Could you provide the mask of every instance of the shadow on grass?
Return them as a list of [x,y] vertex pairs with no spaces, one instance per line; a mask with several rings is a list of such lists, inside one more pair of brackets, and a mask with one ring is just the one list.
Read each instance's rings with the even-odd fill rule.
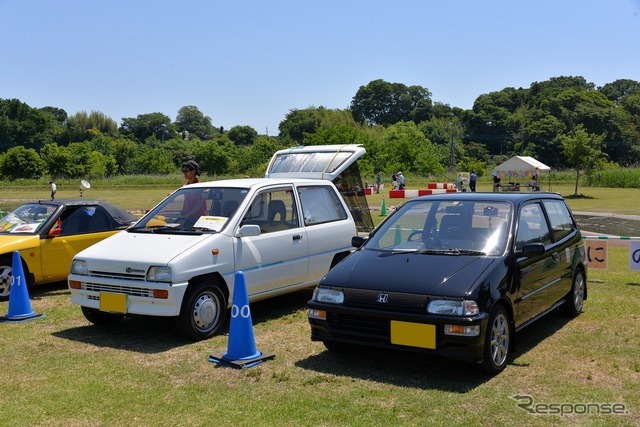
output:
[[583,194],[574,195],[573,193],[572,195],[568,195],[562,196],[566,199],[570,199],[568,200],[574,199],[572,200],[586,199],[590,200],[592,199],[596,199],[592,196],[588,196]]
[[[489,381],[491,377],[483,372],[480,367],[474,364],[421,353],[407,352],[367,347],[355,347],[346,353],[337,353],[326,351],[309,357],[296,363],[297,367],[323,373],[388,383],[403,387],[426,389],[435,389],[457,393],[466,393]],[[516,349],[506,369],[520,369],[527,366],[514,361],[521,356],[565,326],[571,320],[554,312],[518,332],[516,336]]]
[[[177,330],[174,318],[127,315],[123,320],[113,326],[103,326],[93,325],[88,322],[85,326],[72,327],[52,334],[57,337],[102,347],[106,347],[138,352],[146,354],[160,353],[182,346],[193,344],[192,340],[181,336]],[[253,325],[270,321],[297,311],[304,307],[311,296],[311,291],[306,290],[250,304]],[[224,335],[228,334],[229,321],[228,316],[218,335]]]

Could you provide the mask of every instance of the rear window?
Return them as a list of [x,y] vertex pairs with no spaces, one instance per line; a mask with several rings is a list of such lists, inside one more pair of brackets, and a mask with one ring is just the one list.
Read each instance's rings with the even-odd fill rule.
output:
[[553,240],[556,241],[560,240],[572,232],[575,228],[575,224],[565,203],[559,200],[544,200],[543,204],[547,213],[551,227],[551,232]]
[[349,218],[342,204],[338,194],[331,187],[325,186],[304,186],[298,188],[302,207],[305,226],[314,225],[333,221],[344,220]]

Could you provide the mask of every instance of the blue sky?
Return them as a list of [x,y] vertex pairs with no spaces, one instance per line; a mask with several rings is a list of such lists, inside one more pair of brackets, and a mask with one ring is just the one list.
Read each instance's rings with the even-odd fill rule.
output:
[[0,98],[17,98],[33,107],[53,106],[65,109],[70,116],[80,111],[100,111],[120,123],[122,118],[160,111],[174,120],[180,107],[194,104],[218,126],[250,125],[262,134],[278,135],[278,125],[290,110],[322,106],[329,108],[347,108],[359,87],[376,79],[426,87],[432,92],[432,101],[469,109],[478,95],[509,87],[528,88],[532,82],[560,76],[581,76],[598,86],[623,78],[640,81],[640,0],[539,0],[528,2],[513,0],[386,0],[252,0],[189,0],[175,1],[153,0],[0,0]]

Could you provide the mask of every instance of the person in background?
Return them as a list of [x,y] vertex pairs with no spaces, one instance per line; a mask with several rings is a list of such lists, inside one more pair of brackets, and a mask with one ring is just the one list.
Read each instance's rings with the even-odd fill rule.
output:
[[376,176],[376,193],[379,193],[381,182],[381,174],[379,171]]
[[475,171],[472,170],[469,179],[469,187],[471,192],[476,192],[476,188],[477,176],[475,172]]
[[397,173],[398,179],[398,189],[400,190],[404,190],[405,188],[405,179],[401,171]]
[[[181,216],[195,220],[206,213],[206,202],[202,198],[200,193],[193,192],[185,195]],[[185,186],[199,182],[198,176],[200,175],[199,167],[198,163],[193,160],[188,161],[183,163],[182,168],[182,172],[187,180],[184,185]]]
[[540,190],[539,185],[539,178],[540,172],[538,167],[536,167],[533,172],[532,187],[534,191],[538,191]]
[[493,192],[495,192],[499,191],[500,183],[501,180],[499,175],[497,171],[494,170],[492,174],[493,176]]
[[398,184],[397,180],[397,176],[396,172],[394,172],[391,177],[392,185],[392,189],[395,190],[399,188],[397,188]]
[[57,188],[56,184],[52,181],[49,181],[49,183],[51,187],[51,200],[54,200],[56,192],[57,192]]

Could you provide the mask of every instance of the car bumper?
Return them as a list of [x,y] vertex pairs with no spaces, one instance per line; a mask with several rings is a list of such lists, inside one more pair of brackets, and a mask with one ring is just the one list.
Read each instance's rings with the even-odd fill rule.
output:
[[[106,280],[89,276],[72,275],[68,276],[68,282],[72,303],[87,307],[109,311],[123,312],[125,314],[130,314],[156,316],[176,316],[180,314],[181,304],[188,282],[178,283],[134,282],[127,280]],[[106,310],[104,304],[108,296],[119,296],[124,295],[124,311],[121,311],[122,306],[116,310]],[[164,298],[154,297],[154,291],[163,291],[168,297]],[[80,283],[80,290],[71,286],[71,281]]]
[[[323,320],[309,316],[312,341],[330,341],[434,354],[454,359],[476,362],[482,361],[488,317],[487,313],[481,313],[476,316],[463,318],[450,316],[419,315],[396,312],[386,312],[322,304],[310,301],[308,305],[310,310],[321,310],[326,312],[326,319]],[[410,331],[427,331],[426,334],[435,334],[431,339],[422,340],[418,337],[409,344],[397,344],[397,329],[399,323],[403,327],[408,326]],[[451,325],[478,328],[478,334],[474,336],[449,335],[445,333],[445,325]]]

